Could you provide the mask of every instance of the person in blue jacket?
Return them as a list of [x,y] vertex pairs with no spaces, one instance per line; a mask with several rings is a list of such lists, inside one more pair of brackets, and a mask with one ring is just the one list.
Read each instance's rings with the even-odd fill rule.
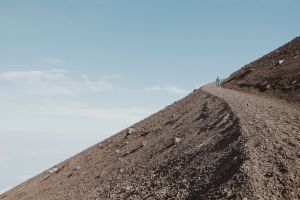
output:
[[216,87],[220,87],[221,82],[219,77],[217,77],[216,82]]

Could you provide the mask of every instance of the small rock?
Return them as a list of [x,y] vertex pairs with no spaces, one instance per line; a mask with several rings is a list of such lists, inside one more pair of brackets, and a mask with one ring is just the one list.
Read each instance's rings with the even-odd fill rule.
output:
[[127,130],[127,134],[132,135],[130,134],[134,133],[135,129],[134,131],[134,128],[130,128]]
[[270,172],[267,172],[265,175],[265,177],[270,178],[274,175]]
[[147,141],[142,141],[142,145],[141,146],[143,147],[147,145]]
[[126,133],[125,138],[126,138],[130,135],[134,133],[135,129],[133,128],[128,128]]
[[226,188],[223,190],[226,194],[228,198],[230,196],[232,195],[232,191],[230,189]]
[[131,186],[127,186],[126,189],[128,191],[130,191],[132,187]]
[[177,144],[181,142],[181,139],[179,138],[175,138],[175,143],[177,143]]
[[269,85],[267,81],[265,81],[257,85],[257,89],[258,88],[260,92],[265,92],[267,90],[267,86]]
[[50,175],[48,174],[44,176],[44,180],[50,177]]
[[286,60],[283,59],[279,60],[278,64],[279,63],[280,65]]
[[57,172],[58,170],[59,169],[55,167],[55,168],[49,170],[49,173],[52,174]]
[[81,166],[77,166],[76,169],[77,170],[81,170]]

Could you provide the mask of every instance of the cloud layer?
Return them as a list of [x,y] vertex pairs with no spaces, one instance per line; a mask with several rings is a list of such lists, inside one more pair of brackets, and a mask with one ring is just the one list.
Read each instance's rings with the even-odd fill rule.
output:
[[[153,105],[151,101],[156,99],[155,95],[165,94],[169,94],[168,97],[183,96],[189,92],[177,86],[170,84],[162,84],[164,85],[155,84],[154,86],[137,88],[138,89],[127,88],[125,84],[118,86],[117,83],[120,84],[120,75],[116,74],[99,76],[99,79],[92,79],[88,76],[84,74],[75,75],[68,71],[63,69],[50,69],[48,70],[10,71],[0,72],[0,95],[2,99],[0,106],[3,110],[2,117],[0,114],[0,119],[7,119],[7,125],[1,127],[10,130],[10,125],[16,123],[21,128],[28,128],[38,121],[43,121],[46,126],[53,121],[57,122],[58,119],[69,120],[83,120],[82,125],[88,121],[96,120],[109,122],[132,123],[141,119],[157,111],[163,105]],[[145,94],[149,94],[152,99],[144,98]],[[105,94],[108,90],[111,93]],[[137,102],[131,100],[135,98]],[[144,100],[148,102],[138,102]],[[6,116],[10,116],[9,120]],[[122,76],[122,81],[125,81]]]
[[35,107],[36,112],[43,115],[53,116],[60,117],[76,117],[88,119],[108,120],[112,121],[119,122],[119,121],[132,123],[154,112],[158,111],[158,109],[152,106],[148,106],[140,107],[136,106],[126,107],[118,106],[120,107],[93,107],[88,104],[80,103],[61,102],[45,101],[43,105]]
[[175,86],[175,85],[168,84],[164,86],[157,85],[147,88],[145,88],[145,91],[152,92],[162,92],[169,93],[177,95],[184,95],[188,93],[189,92],[185,90],[180,88],[180,87]]
[[[0,83],[2,81],[10,86],[15,92],[25,94],[42,96],[65,95],[65,96],[81,94],[87,92],[96,92],[96,93],[108,91],[114,89],[113,85],[111,81],[121,78],[118,74],[100,76],[98,80],[91,80],[88,76],[83,74],[77,78],[71,75],[69,71],[61,69],[42,70],[18,71],[9,71],[0,73]],[[154,85],[154,86],[137,89],[124,88],[120,87],[121,91],[143,93],[155,93],[159,92],[163,93],[167,93],[175,95],[184,95],[189,92],[175,85],[169,84],[163,85]],[[0,90],[0,95],[5,92]]]
[[111,89],[112,85],[108,82],[103,80],[91,80],[87,77],[83,78],[77,80],[71,77],[68,71],[60,69],[50,69],[52,70],[38,71],[40,70],[22,71],[12,71],[4,72],[0,73],[0,80],[5,81],[12,85],[16,92],[19,92],[32,95],[50,96],[51,95],[74,95],[79,94],[85,92],[102,92]]

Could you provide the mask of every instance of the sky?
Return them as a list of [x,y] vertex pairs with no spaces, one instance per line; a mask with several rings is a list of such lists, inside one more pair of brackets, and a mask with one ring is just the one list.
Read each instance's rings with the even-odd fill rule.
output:
[[18,184],[142,119],[183,97],[194,89],[212,81],[218,76],[225,78],[238,69],[300,35],[300,0],[294,0],[125,0],[0,0],[0,193]]

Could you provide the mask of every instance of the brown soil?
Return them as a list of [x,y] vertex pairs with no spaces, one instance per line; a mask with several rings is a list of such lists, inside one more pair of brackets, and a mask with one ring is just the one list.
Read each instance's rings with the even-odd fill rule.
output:
[[274,98],[270,98],[256,94],[255,95],[221,88],[216,88],[211,85],[204,87],[204,90],[209,92],[217,96],[227,102],[234,113],[236,113],[242,128],[242,134],[246,141],[244,150],[249,158],[243,164],[243,169],[245,169],[251,184],[255,192],[252,197],[247,199],[300,199],[300,112],[300,108],[298,104],[288,103],[284,100]]
[[222,86],[228,88],[241,90],[249,92],[258,92],[265,93],[270,96],[280,97],[293,102],[300,102],[300,37],[295,38],[295,39],[272,52],[240,69],[240,70],[234,73],[227,79],[223,81]]

